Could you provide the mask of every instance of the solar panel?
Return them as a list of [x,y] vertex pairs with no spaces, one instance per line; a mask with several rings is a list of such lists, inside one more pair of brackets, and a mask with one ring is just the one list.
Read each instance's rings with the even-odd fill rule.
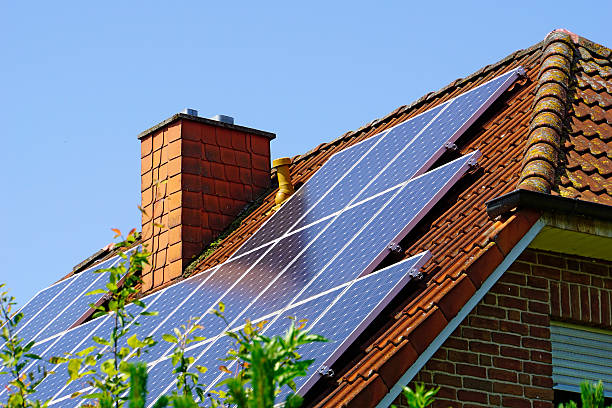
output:
[[[31,301],[22,308],[23,314],[33,316],[18,328],[16,335],[25,339],[30,340],[47,338],[67,329],[84,313],[89,309],[89,304],[95,301],[95,296],[85,296],[86,293],[98,287],[100,283],[106,283],[103,274],[97,274],[93,271],[111,266],[119,259],[115,257],[101,263],[66,280],[66,284],[61,282],[41,292]],[[56,291],[56,288],[62,288],[55,295],[55,297],[47,301],[51,293]],[[70,317],[79,314],[79,316],[70,321]]]
[[235,256],[240,255],[266,243],[284,234],[295,221],[310,208],[325,198],[339,178],[348,173],[351,167],[355,165],[375,143],[381,140],[381,135],[377,135],[339,152],[334,155],[300,188],[284,203],[280,210],[267,220],[249,240],[236,252]]
[[393,128],[345,150],[333,156],[237,251],[236,256],[245,253],[276,238],[290,230],[302,227],[338,211],[359,197],[365,198],[376,194],[426,171],[459,136],[511,85],[522,72],[522,68],[517,68]]

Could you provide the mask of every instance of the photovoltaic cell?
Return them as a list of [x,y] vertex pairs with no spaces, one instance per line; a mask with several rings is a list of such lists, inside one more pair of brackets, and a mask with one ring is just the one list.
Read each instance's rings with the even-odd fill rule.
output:
[[[299,228],[343,209],[346,205],[355,200],[359,193],[383,168],[391,163],[399,152],[406,148],[447,105],[443,105],[432,109],[393,128],[381,136],[383,140],[372,148],[354,168],[335,186],[326,199],[318,203],[294,228]],[[391,187],[409,179],[417,169],[424,165],[428,157],[415,149],[409,149],[414,152],[409,163],[416,170],[399,172],[400,181],[387,186]]]
[[309,298],[345,282],[350,281],[361,274],[366,273],[389,253],[387,247],[392,242],[398,243],[408,232],[444,194],[454,184],[452,182],[462,176],[468,170],[470,161],[478,157],[478,152],[474,152],[436,169],[408,182],[386,203],[386,207],[381,207],[379,213],[370,219],[364,217],[363,228],[350,244],[344,248],[325,270],[306,286],[297,301]]
[[235,257],[283,235],[302,215],[318,201],[325,196],[333,185],[344,174],[378,141],[380,137],[372,137],[366,140],[340,152],[331,157],[326,164],[322,167],[299,189],[289,198],[277,212],[273,214],[267,222],[236,252]]
[[[439,115],[402,151],[398,155],[390,165],[376,177],[368,187],[358,195],[358,200],[369,197],[427,171],[446,149],[444,145],[456,141],[473,123],[496,98],[498,94],[508,88],[518,75],[519,71],[514,70],[455,98],[444,105]],[[401,124],[391,130],[389,135],[390,141],[395,135],[395,129],[400,129],[405,125]]]
[[373,216],[376,212],[390,197],[390,192],[374,198],[344,212],[331,222],[325,232],[310,244],[300,256],[293,260],[283,273],[270,289],[261,294],[250,309],[257,316],[264,316],[281,309],[287,305],[320,271],[363,225],[364,221]]

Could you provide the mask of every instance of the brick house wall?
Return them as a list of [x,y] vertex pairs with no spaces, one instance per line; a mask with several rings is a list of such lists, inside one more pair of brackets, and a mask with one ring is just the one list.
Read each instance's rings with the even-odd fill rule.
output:
[[[604,328],[612,328],[612,262],[583,258],[527,249],[493,287],[417,375],[411,384],[423,382],[428,387],[441,387],[434,407],[488,407],[493,406],[516,407],[553,408],[552,362],[550,336],[550,320],[557,320]],[[408,406],[401,395],[394,403],[399,406]]]

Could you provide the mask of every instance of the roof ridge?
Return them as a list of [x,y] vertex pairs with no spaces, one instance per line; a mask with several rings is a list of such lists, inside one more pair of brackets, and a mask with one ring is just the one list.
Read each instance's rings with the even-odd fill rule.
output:
[[546,193],[550,193],[554,184],[563,131],[569,105],[568,94],[571,73],[574,56],[574,41],[578,41],[578,36],[565,30],[556,30],[547,35],[544,43],[534,100],[532,107],[533,112],[529,124],[529,133],[517,188]]
[[321,150],[333,146],[351,138],[367,132],[375,128],[379,125],[393,119],[426,103],[446,93],[467,82],[473,81],[477,77],[484,75],[515,59],[531,53],[540,49],[546,43],[546,39],[534,45],[524,49],[515,51],[497,62],[487,65],[465,77],[456,79],[445,86],[436,91],[430,92],[424,95],[410,104],[401,106],[385,116],[371,121],[356,130],[349,131],[329,142],[322,143],[313,148],[302,155],[294,156],[292,162],[295,164],[309,158]]

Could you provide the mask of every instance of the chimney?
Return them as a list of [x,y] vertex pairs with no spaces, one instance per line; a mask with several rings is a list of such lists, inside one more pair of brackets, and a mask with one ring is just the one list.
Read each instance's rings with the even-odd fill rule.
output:
[[141,142],[141,161],[142,233],[143,241],[152,255],[151,264],[143,273],[143,292],[158,287],[179,277],[186,266],[195,257],[231,223],[239,212],[270,185],[270,141],[275,138],[275,134],[232,124],[233,118],[217,114],[218,120],[199,117],[194,109],[187,109],[137,135]]

